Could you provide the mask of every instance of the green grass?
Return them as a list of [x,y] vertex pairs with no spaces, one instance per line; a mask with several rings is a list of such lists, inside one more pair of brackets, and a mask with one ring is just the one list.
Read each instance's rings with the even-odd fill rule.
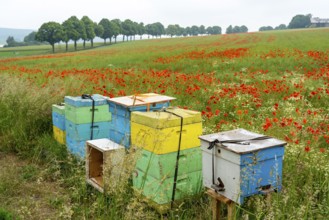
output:
[[[2,175],[0,186],[0,201],[9,200],[3,205],[4,211],[19,216],[25,213],[35,213],[36,219],[41,217],[40,210],[25,197],[18,201],[9,198],[21,195],[15,191],[15,186],[21,192],[42,179],[45,185],[55,183],[59,195],[52,199],[44,191],[38,191],[45,207],[57,217],[79,219],[177,219],[211,219],[211,207],[208,199],[204,194],[187,201],[179,208],[164,216],[159,215],[140,198],[135,196],[127,180],[119,195],[105,196],[87,187],[85,183],[84,164],[66,152],[66,147],[56,143],[52,137],[51,112],[51,104],[61,102],[65,95],[80,95],[84,93],[97,93],[114,96],[119,96],[123,92],[127,94],[150,92],[163,92],[178,99],[171,104],[203,112],[203,134],[239,128],[243,128],[285,140],[290,144],[286,147],[283,168],[283,192],[273,194],[269,202],[261,196],[250,197],[243,206],[236,208],[235,219],[325,219],[329,214],[329,173],[328,160],[329,114],[327,106],[329,102],[328,56],[329,46],[329,28],[322,28],[227,35],[133,41],[105,46],[98,44],[96,49],[81,50],[81,44],[78,52],[73,52],[72,44],[68,53],[63,53],[66,46],[62,44],[55,54],[50,53],[51,47],[14,48],[22,55],[34,55],[17,57],[10,48],[0,50],[0,130],[1,152],[6,155],[13,152],[25,160],[25,168],[17,168],[18,177],[11,181],[8,175]],[[247,51],[239,55],[241,48]],[[22,181],[25,186],[18,185]]]

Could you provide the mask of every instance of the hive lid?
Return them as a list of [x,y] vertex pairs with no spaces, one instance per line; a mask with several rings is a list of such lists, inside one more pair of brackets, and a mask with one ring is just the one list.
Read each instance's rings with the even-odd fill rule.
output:
[[86,145],[90,145],[99,150],[103,152],[106,151],[121,149],[125,149],[124,148],[123,146],[116,143],[106,138],[102,138],[104,139],[100,139],[90,140],[86,141]]
[[61,103],[57,104],[53,104],[52,107],[52,111],[55,112],[59,113],[60,114],[64,114],[65,110],[65,103]]
[[166,109],[166,111],[144,112],[137,112],[139,111],[132,112],[131,117],[131,121],[140,124],[150,127],[158,129],[166,128],[171,127],[175,127],[180,126],[181,122],[181,118],[175,115],[176,114],[183,117],[183,125],[192,124],[201,122],[201,113],[196,111],[189,110],[171,107]]
[[[244,129],[237,129],[229,131],[200,136],[199,138],[204,141],[208,142],[212,142],[216,140],[216,139],[220,142],[225,142],[216,144],[218,147],[222,147],[233,152],[240,154],[244,154],[263,149],[279,146],[283,146],[287,144],[286,142],[264,135],[255,133]],[[227,143],[229,142],[236,142],[234,143]]]
[[[84,99],[80,96],[75,97],[71,96],[65,96],[64,101],[65,99],[65,103],[73,106],[80,107],[92,106],[92,100],[90,99]],[[93,98],[95,102],[95,106],[104,105],[108,104],[107,103],[107,97],[97,94],[95,94],[91,96]]]
[[171,101],[171,100],[175,100],[176,98],[168,96],[161,95],[154,93],[144,93],[146,94],[142,94],[127,96],[112,98],[108,99],[109,102],[113,102],[127,107],[136,106],[146,105],[155,103]]

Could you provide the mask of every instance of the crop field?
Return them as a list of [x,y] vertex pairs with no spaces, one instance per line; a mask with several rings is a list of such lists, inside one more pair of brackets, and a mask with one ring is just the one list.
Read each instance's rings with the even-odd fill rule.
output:
[[267,200],[260,196],[254,196],[248,199],[244,205],[237,207],[234,214],[236,219],[327,219],[329,214],[329,28],[309,29],[180,38],[156,39],[124,42],[76,52],[63,52],[65,45],[61,45],[61,51],[53,54],[43,46],[29,50],[24,48],[15,52],[0,50],[0,163],[7,158],[13,163],[12,176],[9,167],[2,166],[6,172],[0,172],[0,211],[24,219],[182,219],[211,219],[211,206],[206,195],[201,195],[186,201],[181,207],[161,216],[134,194],[128,183],[118,194],[108,197],[87,188],[84,179],[84,165],[66,152],[66,148],[56,143],[52,138],[51,105],[62,101],[65,95],[79,96],[84,93],[95,93],[113,97],[152,92],[177,97],[172,105],[202,112],[204,134],[242,128],[284,140],[288,143],[286,147],[283,165],[283,189]]

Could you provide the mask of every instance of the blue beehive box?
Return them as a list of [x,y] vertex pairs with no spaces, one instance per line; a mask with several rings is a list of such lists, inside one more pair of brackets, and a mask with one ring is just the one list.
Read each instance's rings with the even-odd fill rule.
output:
[[86,154],[85,151],[85,146],[86,140],[80,141],[75,140],[71,138],[66,134],[66,141],[67,149],[73,154],[81,158],[84,158]]
[[[65,96],[65,104],[69,104],[69,105],[77,107],[81,107],[92,106],[92,100],[90,99],[84,99],[80,96],[75,97],[71,96]],[[98,94],[95,94],[91,96],[93,98],[95,102],[95,106],[104,105],[108,104],[107,103],[107,98],[103,96]]]
[[91,127],[92,123],[76,124],[71,121],[66,119],[65,124],[66,129],[66,133],[68,137],[77,141],[88,140],[90,140],[91,136],[91,130],[93,130],[93,139],[107,138],[110,127],[110,122],[95,122],[92,129]]
[[126,96],[122,97],[112,98],[108,100],[109,110],[112,115],[112,120],[110,124],[109,138],[113,141],[126,147],[127,148],[130,146],[131,142],[130,140],[131,126],[130,122],[131,112],[136,111],[150,111],[159,110],[167,107],[170,105],[170,101],[176,98],[157,94],[153,93],[147,93],[134,96]]
[[[261,194],[273,190],[280,191],[282,186],[282,163],[283,159],[285,142],[274,138],[241,129],[234,130],[201,136],[200,135],[201,142],[203,169],[203,184],[208,188],[216,189],[222,195],[241,205],[245,198],[257,194]],[[215,144],[213,148],[209,150],[209,146],[216,140],[220,143]]]
[[65,107],[64,103],[62,104],[56,104],[52,105],[52,119],[53,125],[62,130],[63,131],[65,131]]

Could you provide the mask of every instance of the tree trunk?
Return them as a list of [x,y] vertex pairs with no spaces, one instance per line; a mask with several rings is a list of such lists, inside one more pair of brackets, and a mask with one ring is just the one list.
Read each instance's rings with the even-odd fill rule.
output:
[[125,35],[123,35],[123,43],[125,40]]
[[91,39],[91,46],[93,49],[93,39]]
[[54,46],[56,45],[52,44],[51,43],[52,48],[52,52],[55,53],[55,47]]
[[140,35],[140,40],[142,40],[142,35]]
[[77,49],[77,41],[75,39],[74,43],[74,47],[76,51]]
[[85,39],[83,42],[83,47],[85,50]]
[[109,39],[110,41],[110,46],[112,42],[112,40],[111,36]]
[[114,40],[115,38],[115,43],[117,43],[117,36],[115,36],[115,37]]
[[104,38],[104,46],[106,43],[106,38]]
[[64,42],[66,43],[66,53],[68,50],[68,42]]

